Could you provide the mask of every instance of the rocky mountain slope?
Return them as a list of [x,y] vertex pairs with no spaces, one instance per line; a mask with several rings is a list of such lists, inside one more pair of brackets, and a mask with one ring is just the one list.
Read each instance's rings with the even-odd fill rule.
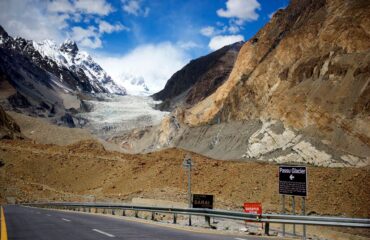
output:
[[187,107],[195,104],[211,94],[227,79],[231,71],[239,51],[243,44],[241,41],[224,47],[203,57],[193,60],[172,76],[167,82],[164,89],[153,95],[154,99],[165,101],[158,107],[164,110],[168,110],[172,109],[176,106],[183,106]]
[[[52,40],[45,40],[41,42],[32,42],[34,48],[45,58],[47,58],[55,62],[59,68],[66,68],[73,72],[78,76],[85,79],[82,80],[87,82],[92,86],[78,89],[92,93],[109,93],[121,95],[125,95],[125,89],[116,85],[111,78],[92,58],[87,52],[79,51],[77,44],[73,41],[68,39],[59,46]],[[63,82],[63,74],[60,77]]]
[[0,94],[7,97],[1,97],[2,105],[8,108],[27,113],[35,116],[48,117],[53,117],[72,126],[72,119],[69,113],[75,111],[80,107],[80,100],[88,97],[95,93],[100,93],[125,94],[125,89],[118,87],[100,66],[85,52],[80,52],[76,44],[71,41],[66,41],[59,46],[49,40],[44,41],[39,43],[21,38],[13,38],[7,34],[4,29],[0,26]]
[[[178,109],[156,129],[146,130],[140,139],[134,134],[132,146],[136,151],[151,151],[162,147],[177,146],[220,159],[260,160],[278,162],[295,162],[334,167],[351,166],[362,166],[370,164],[370,88],[369,84],[370,74],[370,4],[364,0],[292,0],[288,7],[275,13],[271,21],[242,47],[228,79],[213,93],[189,109]],[[131,135],[124,138],[131,139]]]
[[22,136],[20,128],[13,118],[8,115],[0,105],[0,139],[11,139],[22,138]]

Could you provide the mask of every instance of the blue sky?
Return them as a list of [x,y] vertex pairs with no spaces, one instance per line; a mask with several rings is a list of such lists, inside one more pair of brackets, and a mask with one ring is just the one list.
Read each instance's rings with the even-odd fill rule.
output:
[[288,6],[289,0],[49,0],[0,0],[0,23],[10,35],[38,41],[45,39],[52,39],[59,43],[68,38],[75,40],[81,49],[90,53],[116,81],[122,83],[130,77],[143,77],[149,86],[154,92],[163,87],[169,77],[192,59],[202,56],[223,46],[237,41],[249,39],[270,20],[271,14],[280,8]]
[[[208,46],[210,38],[201,34],[201,29],[209,26],[221,31],[225,27],[230,26],[230,22],[235,18],[220,17],[217,13],[218,9],[226,9],[226,0],[190,0],[186,1],[180,0],[147,0],[141,2],[142,8],[147,8],[149,12],[146,16],[140,15],[137,16],[123,11],[118,11],[114,12],[107,18],[113,22],[120,22],[129,27],[131,31],[123,31],[111,34],[104,37],[104,51],[113,53],[117,52],[121,53],[126,52],[138,45],[148,43],[158,43],[164,41],[190,43],[194,43],[194,48],[191,53],[194,58],[212,51]],[[260,8],[255,11],[260,16],[255,20],[248,20],[239,26],[240,31],[234,34],[243,36],[246,41],[250,38],[270,20],[269,15],[278,9],[287,6],[289,0],[259,0]],[[112,5],[119,10],[121,1],[111,1]],[[219,34],[224,35],[232,34],[229,32]]]

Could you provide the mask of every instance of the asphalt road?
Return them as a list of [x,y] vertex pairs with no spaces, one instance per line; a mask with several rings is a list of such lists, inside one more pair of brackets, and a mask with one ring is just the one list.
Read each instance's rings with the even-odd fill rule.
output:
[[252,237],[228,236],[216,234],[201,233],[142,223],[106,216],[73,212],[67,212],[45,209],[39,209],[13,205],[4,207],[9,239],[20,240],[26,239],[29,240],[57,240],[61,239],[76,240],[115,239],[126,239],[131,240],[135,239],[166,240],[190,240],[194,239],[201,240],[217,240],[221,239],[228,240],[260,240],[264,238]]

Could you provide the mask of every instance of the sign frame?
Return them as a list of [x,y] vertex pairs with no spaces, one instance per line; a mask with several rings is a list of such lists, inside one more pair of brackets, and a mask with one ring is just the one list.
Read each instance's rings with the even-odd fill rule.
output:
[[[279,165],[278,172],[279,184],[278,182],[279,193],[280,195],[295,196],[299,197],[303,197],[307,198],[308,196],[308,167],[306,166],[288,165]],[[280,169],[282,168],[289,168],[294,169],[292,168],[300,169],[304,168],[305,172],[304,182],[305,184],[305,193],[300,194],[288,193],[283,193],[281,190],[281,176]],[[293,173],[289,173],[294,176]],[[293,181],[292,178],[291,180]],[[300,180],[299,182],[301,182]]]
[[[192,194],[192,207],[195,208],[202,208],[213,209],[214,205],[214,195],[202,194]],[[194,202],[198,200],[201,201],[210,201],[210,203],[209,204],[203,203],[198,203],[195,206]],[[207,206],[208,204],[208,208]],[[197,198],[199,199],[196,199]]]

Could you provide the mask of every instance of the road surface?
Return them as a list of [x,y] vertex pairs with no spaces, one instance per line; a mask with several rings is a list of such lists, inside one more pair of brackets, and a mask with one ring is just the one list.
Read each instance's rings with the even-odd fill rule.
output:
[[13,205],[9,205],[4,207],[9,240],[21,240],[25,239],[30,240],[67,240],[87,240],[104,239],[151,240],[222,240],[260,240],[265,238],[251,237],[230,236],[215,234],[201,233],[150,224],[141,223],[113,217],[91,214],[87,214],[75,212],[68,212],[45,209],[39,209]]

